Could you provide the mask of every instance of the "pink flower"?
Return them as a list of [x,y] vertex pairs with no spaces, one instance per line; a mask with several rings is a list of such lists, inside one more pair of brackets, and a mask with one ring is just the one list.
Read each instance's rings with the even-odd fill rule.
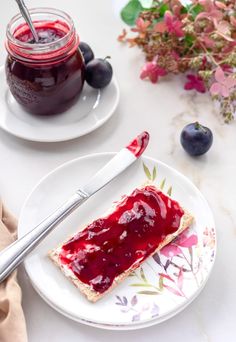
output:
[[219,22],[220,23],[216,22],[215,23],[216,32],[225,39],[229,41],[232,41],[233,43],[234,39],[232,37],[231,39],[230,25],[227,21],[223,20]]
[[183,24],[182,23],[178,18],[172,15],[170,11],[166,11],[164,15],[164,22],[166,26],[168,32],[174,34],[178,37],[183,37],[184,35],[184,33],[182,29]]
[[123,29],[121,34],[117,37],[117,40],[120,42],[124,42],[127,35],[127,31],[124,29]]
[[205,10],[205,12],[201,12],[201,13],[197,15],[196,20],[202,19],[206,18],[210,20],[221,20],[223,16],[222,12],[216,7],[214,2],[211,0],[199,0],[199,4],[203,6]]
[[199,38],[199,40],[207,47],[205,48],[213,49],[215,46],[215,41],[208,36],[209,35],[203,34],[202,37]]
[[232,9],[233,5],[234,4],[229,4],[229,6],[228,6],[224,3],[220,1],[215,1],[215,4],[217,8],[224,10],[228,10]]
[[181,249],[177,246],[173,244],[169,244],[167,245],[160,250],[160,253],[165,256],[169,258],[178,255],[182,254],[182,253]]
[[177,255],[181,255],[182,254],[182,250],[179,248],[181,247],[185,248],[189,248],[195,245],[197,245],[198,241],[198,238],[196,234],[193,234],[189,235],[189,229],[186,229],[183,233],[178,236],[173,242],[167,245],[160,250],[160,253],[167,257],[173,257]]
[[[222,20],[223,18],[223,14],[221,10],[220,12],[219,8],[222,10],[222,9],[226,10],[227,7],[223,8],[225,6],[222,2],[223,7],[220,7],[221,6],[218,1],[217,3],[212,1],[213,0],[199,0],[199,3],[204,7],[206,11],[205,12],[201,12],[196,18],[196,20],[203,19],[207,19],[211,21],[213,23],[216,30],[216,33],[225,39],[229,41],[234,41],[234,40],[231,36],[230,28],[230,24],[226,20]],[[209,25],[209,31],[207,28],[207,31],[211,32],[211,29]]]
[[215,4],[217,8],[225,10],[226,8],[227,10],[227,6],[223,3],[219,1],[215,1]]
[[213,95],[220,95],[224,97],[228,97],[229,96],[231,91],[236,85],[236,79],[235,79],[231,76],[225,76],[225,74],[221,67],[217,67],[216,71],[215,72],[215,78],[216,82],[213,83],[210,88],[210,93]]
[[206,91],[205,85],[202,78],[199,76],[194,75],[192,74],[188,74],[187,77],[189,81],[187,82],[186,83],[184,87],[185,90],[190,90],[194,89],[201,93],[205,93]]
[[154,27],[154,31],[160,33],[168,32],[167,31],[167,27],[164,21],[160,21],[162,22],[158,22]]
[[141,18],[138,18],[136,21],[136,27],[131,29],[131,31],[136,32],[138,32],[143,39],[145,37],[147,28],[150,26],[150,21],[145,21]]
[[142,79],[149,78],[152,83],[157,83],[160,76],[164,76],[167,74],[166,70],[161,67],[158,65],[156,60],[151,61],[153,62],[149,62],[145,64],[141,71],[140,78]]
[[189,230],[186,230],[176,238],[175,242],[178,246],[187,248],[191,247],[198,244],[198,238],[196,234],[193,234],[189,235]]

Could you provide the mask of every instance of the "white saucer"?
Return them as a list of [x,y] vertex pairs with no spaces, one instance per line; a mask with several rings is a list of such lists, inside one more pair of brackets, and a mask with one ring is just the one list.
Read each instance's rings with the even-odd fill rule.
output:
[[52,116],[38,116],[32,115],[24,111],[22,107],[15,101],[9,90],[6,80],[4,67],[2,66],[0,70],[0,127],[4,130],[13,135],[23,139],[40,142],[54,142],[70,140],[88,134],[102,125],[112,116],[119,102],[119,88],[116,80],[114,76],[110,84],[105,88],[101,90],[92,89],[86,83],[78,101],[69,110],[64,113]]
[[[123,330],[138,329],[156,324],[168,319],[181,311],[197,297],[206,283],[214,263],[216,250],[216,246],[214,221],[210,208],[200,192],[187,178],[172,168],[161,162],[151,158],[143,157],[103,189],[93,196],[51,233],[25,261],[25,268],[34,287],[41,297],[52,307],[64,315],[78,322],[104,329]],[[157,171],[154,182],[159,186],[163,185],[163,191],[168,191],[172,185],[172,198],[180,202],[195,218],[194,223],[190,229],[156,255],[148,259],[135,273],[120,284],[110,293],[106,295],[96,303],[90,303],[73,284],[71,284],[47,256],[49,250],[53,248],[90,222],[100,216],[110,208],[113,202],[117,200],[124,194],[128,194],[135,188],[147,180],[147,176],[154,175],[153,171],[156,166]],[[90,177],[115,155],[111,153],[89,155],[69,162],[56,169],[42,179],[40,183],[35,187],[25,203],[20,216],[18,230],[19,237],[23,236],[62,203],[77,189],[88,181]],[[145,172],[143,167],[143,161],[151,172]]]

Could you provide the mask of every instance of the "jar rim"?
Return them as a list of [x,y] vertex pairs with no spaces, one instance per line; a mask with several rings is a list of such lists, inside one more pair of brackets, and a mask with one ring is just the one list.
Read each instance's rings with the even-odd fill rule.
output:
[[39,7],[30,9],[33,21],[35,24],[36,28],[46,27],[46,25],[55,25],[55,28],[64,32],[64,36],[54,41],[47,43],[27,43],[15,38],[19,35],[26,29],[29,30],[28,26],[20,12],[12,18],[7,26],[7,30],[6,34],[7,38],[5,45],[9,55],[25,63],[33,63],[38,65],[61,61],[74,53],[78,47],[79,43],[79,37],[76,32],[72,18],[65,12],[54,8],[44,7]]
[[52,47],[55,46],[55,42],[58,45],[63,44],[63,42],[68,40],[70,35],[71,35],[71,30],[74,31],[74,23],[70,15],[63,11],[55,8],[45,7],[36,7],[38,8],[33,8],[29,9],[30,14],[46,14],[57,15],[62,17],[62,19],[66,20],[69,25],[70,25],[70,29],[64,36],[53,42],[45,43],[34,43],[34,44],[23,42],[18,39],[17,40],[14,36],[14,32],[11,32],[12,25],[18,20],[22,18],[21,12],[12,17],[6,28],[6,34],[7,38],[11,43],[20,48],[39,50],[42,52],[45,50],[49,50],[51,46]]

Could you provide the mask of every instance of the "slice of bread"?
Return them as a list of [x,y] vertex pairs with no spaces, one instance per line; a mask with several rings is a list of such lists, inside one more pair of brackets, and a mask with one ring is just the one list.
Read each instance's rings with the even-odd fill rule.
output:
[[[105,292],[101,293],[94,290],[93,287],[79,280],[78,278],[68,266],[63,264],[60,259],[60,254],[62,247],[69,239],[68,239],[63,243],[56,248],[49,252],[49,257],[68,279],[86,296],[89,301],[95,302],[109,292],[126,278],[128,277],[130,273],[140,266],[146,259],[139,263],[133,263],[130,268],[126,270],[121,274],[116,277],[113,281],[111,285]],[[169,243],[187,228],[192,224],[193,220],[193,216],[180,206],[183,210],[184,214],[181,218],[180,225],[178,229],[174,234],[170,234],[166,236],[162,242],[161,242],[153,253],[148,256],[149,257],[153,255],[160,250]],[[121,202],[115,202],[117,203],[113,206],[113,210],[109,210],[109,213],[113,211],[119,204]],[[122,201],[124,197],[120,200]],[[103,216],[104,218],[107,214]],[[160,191],[159,189],[156,190]]]

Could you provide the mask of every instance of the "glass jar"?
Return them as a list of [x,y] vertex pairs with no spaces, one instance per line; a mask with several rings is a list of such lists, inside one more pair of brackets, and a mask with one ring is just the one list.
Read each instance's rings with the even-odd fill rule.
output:
[[37,8],[29,11],[40,39],[38,43],[34,42],[33,37],[28,26],[20,14],[13,17],[7,27],[7,36],[6,47],[8,54],[5,67],[7,80],[11,93],[19,104],[27,111],[33,114],[40,115],[49,115],[63,112],[69,108],[77,99],[82,90],[84,82],[84,61],[81,53],[78,47],[79,43],[79,38],[75,30],[73,22],[69,15],[59,10],[48,8]]

